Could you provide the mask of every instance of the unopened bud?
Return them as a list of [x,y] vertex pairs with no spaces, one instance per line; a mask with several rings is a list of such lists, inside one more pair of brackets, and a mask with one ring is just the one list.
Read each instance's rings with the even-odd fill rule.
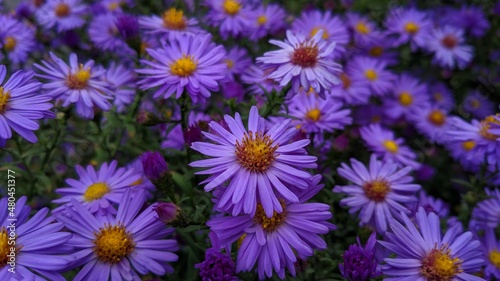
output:
[[158,219],[165,223],[166,224],[168,224],[174,221],[177,217],[180,211],[180,210],[175,204],[171,203],[163,202],[158,202],[154,208],[154,210],[158,215]]

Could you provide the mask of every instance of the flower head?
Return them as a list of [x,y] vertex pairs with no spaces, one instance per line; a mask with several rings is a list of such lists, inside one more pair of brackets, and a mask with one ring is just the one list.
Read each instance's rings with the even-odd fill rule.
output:
[[88,6],[80,0],[47,0],[40,8],[36,10],[35,17],[42,27],[48,29],[56,27],[57,31],[61,32],[81,27],[86,23],[83,17],[87,12]]
[[207,22],[212,26],[219,27],[219,31],[223,39],[226,39],[230,36],[236,37],[237,36],[245,33],[251,25],[250,17],[253,13],[249,1],[245,0],[206,0],[205,2],[210,9],[206,17]]
[[355,56],[349,63],[345,73],[349,73],[349,78],[357,80],[362,81],[369,85],[370,89],[373,91],[374,95],[382,96],[388,93],[393,87],[393,82],[396,78],[393,73],[387,70],[387,64],[384,60],[362,56]]
[[202,29],[198,27],[198,21],[195,19],[190,19],[185,16],[183,10],[172,7],[164,11],[161,16],[143,16],[139,18],[140,27],[145,30],[147,34],[158,36],[165,40],[170,41],[183,36],[188,35],[190,36],[204,33]]
[[427,48],[434,53],[433,63],[449,69],[453,69],[456,66],[461,69],[465,68],[473,59],[473,47],[464,44],[463,30],[449,26],[445,26],[441,28],[435,28],[432,33],[430,38],[428,39]]
[[500,279],[500,239],[497,239],[495,233],[494,228],[486,228],[484,236],[481,240],[484,252],[484,256],[483,257],[485,261],[486,265],[484,269],[485,279],[488,280]]
[[231,256],[227,254],[221,253],[219,249],[209,248],[205,253],[205,260],[201,263],[195,265],[195,267],[200,269],[199,275],[202,279],[202,281],[211,281],[215,280],[226,281],[234,281],[239,280],[235,274],[236,266]]
[[28,55],[36,48],[35,31],[33,27],[29,26],[25,23],[16,19],[10,15],[0,15],[0,22],[3,22],[0,26],[0,47],[7,55],[8,60],[15,64],[24,63],[28,59]]
[[415,78],[405,74],[403,74],[398,76],[392,87],[392,95],[384,98],[384,106],[386,115],[394,119],[402,117],[408,117],[411,111],[425,106],[429,106],[429,102],[427,93],[428,91],[427,86]]
[[387,17],[385,24],[389,33],[399,36],[395,44],[399,45],[410,42],[411,46],[414,50],[418,47],[425,47],[430,31],[432,27],[432,23],[425,12],[420,11],[413,8],[402,8],[398,7],[393,9]]
[[156,181],[163,177],[165,173],[168,173],[168,165],[162,155],[157,151],[153,152],[146,152],[142,154],[140,158],[144,168],[144,172],[148,178],[152,181]]
[[250,40],[256,41],[264,37],[269,34],[274,34],[279,31],[286,28],[285,19],[287,15],[284,9],[280,6],[276,4],[262,4],[257,7],[250,15],[250,21],[249,32],[248,30]]
[[381,274],[380,270],[377,269],[378,265],[375,259],[376,232],[372,232],[364,248],[357,236],[357,244],[350,245],[349,247],[342,256],[344,262],[338,265],[343,277],[350,281],[362,281],[371,280]]

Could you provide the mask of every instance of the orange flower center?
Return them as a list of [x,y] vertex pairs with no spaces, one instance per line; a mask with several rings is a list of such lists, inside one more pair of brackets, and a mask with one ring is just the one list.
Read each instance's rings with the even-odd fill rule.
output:
[[115,264],[120,262],[124,258],[128,256],[135,248],[135,244],[132,236],[126,229],[123,225],[107,225],[103,228],[100,228],[100,231],[95,233],[95,237],[96,237],[93,241],[94,245],[93,249],[96,254],[100,262]]
[[433,110],[429,113],[428,118],[428,120],[433,124],[437,126],[441,126],[445,123],[446,119],[446,116],[439,110]]
[[9,91],[5,91],[3,87],[0,86],[0,114],[2,114],[6,111],[8,102],[10,98],[10,95]]
[[[499,124],[500,126],[500,121],[497,119],[495,119],[494,115],[491,115],[487,117],[481,122],[479,133],[480,131],[481,136],[489,140],[495,140],[500,137],[499,135],[496,135],[489,132],[489,128],[490,129],[492,124]],[[500,117],[500,113],[495,115],[497,118]]]
[[389,183],[385,180],[376,180],[368,182],[367,182],[362,185],[365,194],[369,199],[373,201],[378,202],[384,201],[387,194],[391,189]]
[[241,4],[238,2],[234,0],[225,0],[223,4],[223,8],[226,13],[232,16],[236,15],[240,10],[241,8]]
[[317,46],[316,45],[312,46],[302,44],[297,48],[296,48],[292,55],[291,60],[292,64],[298,65],[305,68],[306,67],[313,67],[316,65],[318,58],[319,50]]
[[446,35],[441,41],[442,45],[446,48],[448,49],[452,49],[457,45],[458,41],[458,40],[454,35],[448,34],[450,35]]
[[55,11],[56,16],[61,18],[66,17],[70,14],[70,8],[68,4],[64,3],[61,3],[56,6]]
[[285,202],[282,200],[280,200],[283,210],[283,212],[279,213],[275,211],[273,212],[273,216],[270,218],[267,217],[263,208],[260,202],[257,206],[256,212],[254,217],[254,221],[262,226],[263,229],[268,232],[272,232],[279,228],[286,220],[286,217],[287,213],[285,209]]
[[409,22],[405,24],[404,29],[406,32],[412,35],[416,34],[419,30],[420,29],[418,25],[416,23],[412,22]]
[[256,172],[261,173],[266,171],[271,165],[275,159],[275,152],[278,148],[278,144],[273,146],[273,142],[268,135],[260,132],[255,133],[249,132],[244,135],[242,142],[237,141],[235,154],[236,154],[238,160],[242,167],[252,172]]
[[174,30],[182,30],[186,29],[187,25],[187,23],[182,10],[178,10],[175,8],[171,8],[164,12],[162,19],[163,17],[163,23],[166,28]]

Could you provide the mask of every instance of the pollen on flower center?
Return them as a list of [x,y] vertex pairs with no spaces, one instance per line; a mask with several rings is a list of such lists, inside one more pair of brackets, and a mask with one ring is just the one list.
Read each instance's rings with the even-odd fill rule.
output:
[[5,38],[4,47],[4,48],[7,52],[11,51],[16,47],[17,41],[14,37],[9,36]]
[[413,103],[413,99],[412,95],[408,92],[403,92],[399,95],[398,100],[399,98],[399,103],[404,106],[408,106],[412,104]]
[[223,4],[223,8],[226,13],[232,16],[236,15],[239,11],[241,8],[241,4],[238,2],[234,0],[225,0]]
[[101,198],[106,194],[110,192],[110,190],[107,184],[102,182],[98,182],[98,183],[93,184],[88,187],[84,194],[84,200],[88,202],[96,200]]
[[171,8],[164,12],[162,19],[163,17],[163,23],[165,27],[170,29],[177,30],[183,30],[185,29],[187,25],[186,20],[183,14],[183,11],[175,8]]
[[[491,250],[489,254],[489,259],[492,264],[497,268],[500,269],[500,252],[496,250]],[[1,258],[1,253],[0,256]],[[1,267],[1,262],[0,265]]]
[[266,16],[264,15],[262,15],[258,17],[257,20],[257,24],[260,25],[265,25],[263,24],[267,23],[268,20]]
[[234,67],[234,61],[230,59],[226,59],[225,62],[230,70],[231,69]]
[[95,237],[96,237],[93,241],[94,245],[93,249],[96,254],[98,258],[101,262],[114,264],[120,262],[123,258],[128,256],[135,248],[135,244],[132,236],[126,229],[123,225],[107,225],[103,228],[100,228],[100,231],[95,233]]
[[461,261],[459,258],[452,258],[450,249],[448,249],[443,245],[439,250],[435,247],[422,261],[421,274],[429,281],[449,281],[453,280],[455,276],[463,271],[460,269]]
[[321,29],[323,32],[322,38],[324,39],[328,39],[329,37],[329,35],[327,31],[323,28],[319,27],[314,27],[316,28],[313,28],[311,32],[310,37],[314,37],[317,33],[317,31],[318,33]]
[[0,86],[0,114],[2,114],[6,111],[8,102],[10,98],[10,95],[9,91],[5,91],[3,87]]
[[[8,256],[11,252],[11,247],[15,247],[15,249],[14,253],[17,255],[22,246],[16,245],[9,245],[9,234],[4,226],[0,229],[0,269],[6,265],[9,260]],[[14,240],[15,242],[15,236],[14,238],[13,242]]]
[[420,29],[418,25],[416,23],[412,22],[409,22],[404,25],[404,30],[408,33],[412,35],[416,34],[419,30]]
[[369,27],[364,23],[362,22],[358,22],[355,27],[356,31],[359,33],[364,34],[368,34],[370,31]]
[[439,110],[433,110],[429,113],[428,118],[428,120],[433,124],[437,126],[441,126],[445,123],[446,119],[446,116]]
[[383,48],[379,46],[376,46],[372,48],[369,51],[369,53],[371,56],[378,57],[383,54]]
[[465,141],[462,143],[462,147],[467,151],[469,151],[473,149],[476,145],[475,141],[471,140],[467,141]]
[[188,56],[184,55],[182,57],[170,65],[170,70],[173,74],[178,76],[185,77],[192,75],[193,73],[197,68],[197,63],[192,56]]
[[260,202],[257,206],[256,212],[254,217],[254,221],[262,226],[263,230],[268,232],[272,232],[279,228],[286,220],[287,211],[285,209],[285,204],[283,200],[280,200],[283,210],[283,212],[279,213],[275,211],[273,212],[273,216],[270,218],[267,217],[263,208]]
[[446,35],[441,41],[442,45],[448,49],[452,49],[456,46],[458,42],[457,38],[453,35],[449,34],[450,35]]
[[296,48],[292,55],[291,59],[291,63],[298,65],[302,67],[313,67],[316,65],[318,58],[319,50],[317,46],[316,45],[312,46],[306,45],[301,45],[297,48]]
[[365,182],[362,187],[366,196],[371,200],[378,202],[384,201],[385,198],[387,194],[391,189],[390,188],[390,184],[385,180],[374,180],[369,182]]
[[[499,135],[496,135],[489,132],[489,130],[491,126],[491,124],[496,124],[500,125],[500,122],[497,118],[496,120],[494,115],[490,115],[485,118],[481,123],[479,133],[480,131],[481,136],[489,140],[495,140],[500,137]],[[496,114],[497,117],[500,117],[500,114]]]
[[319,109],[315,108],[310,110],[305,114],[306,119],[310,120],[314,122],[316,122],[320,119],[321,115],[321,111]]
[[83,89],[87,87],[88,85],[88,80],[90,80],[91,76],[90,72],[90,68],[84,69],[82,64],[80,64],[78,71],[74,74],[69,74],[67,78],[67,84],[70,89]]
[[70,13],[70,8],[68,4],[65,3],[61,3],[57,5],[55,9],[55,13],[57,17],[67,17]]
[[340,79],[342,83],[343,89],[348,89],[351,85],[351,80],[345,73],[341,73],[339,79],[340,77]]
[[257,172],[261,173],[266,171],[271,165],[275,159],[275,152],[279,145],[273,145],[273,142],[268,135],[261,132],[253,133],[251,131],[245,134],[241,142],[237,141],[235,154],[241,166],[252,172]]
[[365,74],[364,72],[366,78],[372,81],[376,80],[378,76],[376,72],[372,69],[369,69],[365,71]]
[[385,140],[383,143],[383,145],[388,151],[392,153],[396,153],[397,152],[399,148],[397,144],[392,140]]

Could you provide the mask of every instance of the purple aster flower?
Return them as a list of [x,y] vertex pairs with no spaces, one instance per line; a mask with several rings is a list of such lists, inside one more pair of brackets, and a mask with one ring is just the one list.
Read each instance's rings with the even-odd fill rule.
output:
[[391,93],[392,94],[384,98],[384,104],[385,114],[393,119],[397,119],[403,117],[407,117],[412,110],[429,105],[428,94],[427,96],[428,90],[427,86],[411,76],[406,74],[401,74],[396,79],[392,87]]
[[246,70],[241,76],[241,79],[244,84],[249,84],[249,92],[256,95],[264,95],[273,91],[277,92],[281,91],[282,87],[279,82],[268,78],[269,73],[275,70],[271,69],[264,70],[255,65],[250,65]]
[[291,28],[294,32],[299,33],[307,34],[310,39],[319,31],[322,29],[323,33],[322,37],[329,42],[334,42],[336,45],[333,55],[338,58],[345,52],[345,47],[349,42],[350,38],[347,27],[339,17],[332,15],[330,11],[322,12],[318,10],[314,10],[310,11],[306,11],[302,12],[301,16],[293,22]]
[[391,10],[385,22],[385,25],[388,33],[398,37],[394,43],[398,46],[409,42],[412,49],[414,50],[418,47],[422,48],[426,46],[427,42],[432,26],[432,22],[428,17],[426,13],[415,9],[416,8],[404,8],[398,7]]
[[117,19],[116,15],[109,13],[98,15],[91,21],[88,31],[89,37],[90,39],[96,47],[104,51],[117,52],[123,54],[133,54],[132,50],[128,46],[123,39],[118,28],[116,24]]
[[34,63],[34,66],[44,73],[36,75],[49,81],[42,86],[50,96],[63,98],[63,106],[66,107],[75,102],[77,112],[82,118],[91,119],[94,117],[94,104],[101,109],[107,111],[111,109],[111,105],[108,100],[112,98],[108,83],[98,79],[105,73],[105,69],[97,70],[94,66],[94,61],[90,60],[83,64],[79,63],[76,54],[72,53],[69,58],[69,65],[55,55],[51,51],[50,56],[52,60],[48,62],[43,60],[42,65]]
[[500,225],[500,189],[496,188],[491,190],[486,188],[485,189],[486,194],[489,198],[479,202],[475,207],[472,213],[472,217],[470,225],[470,229],[479,228],[477,229],[495,228]]
[[469,281],[485,280],[472,274],[479,271],[484,262],[480,242],[474,238],[471,232],[462,233],[460,224],[456,224],[447,230],[444,236],[441,235],[439,216],[432,212],[428,213],[421,207],[415,216],[415,221],[410,220],[406,215],[402,213],[402,224],[395,219],[391,220],[390,226],[392,231],[386,234],[386,241],[378,242],[397,256],[393,258],[385,258],[386,265],[382,266],[383,274],[391,280],[454,281],[464,280]]
[[449,125],[448,118],[446,111],[435,106],[425,106],[413,108],[413,110],[408,116],[408,120],[410,120],[417,130],[418,132],[427,137],[432,141],[441,144],[447,141],[447,136],[446,132]]
[[368,83],[368,84],[375,95],[382,96],[389,92],[393,87],[393,82],[396,77],[391,71],[387,70],[387,63],[380,59],[376,59],[368,57],[362,56],[357,56],[352,58],[347,67],[346,72],[349,73],[351,78],[358,80]]
[[133,15],[124,14],[121,14],[117,15],[115,23],[117,28],[123,39],[127,42],[137,39],[140,35],[139,22],[137,17]]
[[156,61],[140,60],[147,67],[135,70],[139,73],[143,75],[139,83],[141,89],[147,89],[162,86],[154,93],[154,99],[162,96],[165,100],[174,94],[177,100],[186,90],[195,104],[199,99],[202,103],[211,96],[211,91],[219,91],[218,81],[226,77],[227,65],[222,61],[226,55],[222,46],[218,46],[211,42],[211,36],[208,34],[196,36],[184,36],[179,39],[172,40],[169,44],[163,43],[161,49],[147,49],[148,54]]
[[453,15],[450,19],[452,24],[465,30],[469,34],[474,37],[482,37],[490,27],[490,25],[486,16],[483,11],[483,7],[479,6],[472,6],[462,5],[459,11]]
[[164,40],[170,41],[181,37],[185,35],[198,35],[205,32],[197,26],[199,22],[195,19],[189,19],[185,16],[183,11],[175,8],[170,8],[164,12],[161,17],[155,15],[153,16],[140,16],[139,21],[140,27],[145,30],[147,34],[159,36]]
[[429,87],[428,91],[430,98],[431,103],[439,108],[440,108],[448,112],[455,106],[455,103],[453,95],[451,91],[444,83],[440,82],[435,82],[437,83],[432,83]]
[[252,270],[256,263],[259,279],[270,278],[274,270],[282,280],[285,276],[285,267],[289,270],[292,276],[296,276],[295,263],[300,259],[304,259],[313,255],[315,249],[323,250],[327,247],[326,242],[319,236],[332,230],[336,227],[327,221],[332,218],[329,205],[318,203],[304,203],[317,193],[324,185],[318,185],[321,176],[316,176],[312,181],[312,185],[309,190],[299,195],[299,201],[294,203],[281,199],[282,211],[279,213],[275,211],[271,217],[267,216],[262,205],[260,203],[254,215],[225,216],[211,219],[207,224],[220,240],[221,245],[230,245],[238,240],[239,245],[236,268],[236,272]]
[[195,268],[199,268],[200,272],[199,275],[202,279],[202,281],[213,281],[217,280],[222,281],[236,281],[240,279],[235,275],[236,266],[233,260],[230,255],[222,253],[218,249],[210,248],[205,251],[205,260],[201,263],[195,265]]
[[342,256],[344,262],[338,265],[343,277],[350,281],[366,281],[378,277],[382,272],[376,268],[379,266],[375,259],[376,234],[374,231],[367,241],[365,247],[363,247],[358,236],[357,239],[357,244],[350,245],[349,247]]
[[343,162],[338,170],[339,175],[353,183],[345,186],[335,186],[333,192],[346,194],[350,196],[339,201],[341,205],[350,207],[349,213],[353,214],[359,211],[359,216],[361,225],[367,225],[375,229],[379,233],[383,233],[387,230],[388,224],[391,218],[399,216],[400,212],[409,213],[409,209],[404,205],[410,202],[417,202],[416,193],[422,186],[412,183],[413,179],[409,174],[413,169],[410,167],[400,168],[390,160],[382,162],[377,160],[376,156],[372,154],[368,169],[360,162],[352,158],[350,159],[352,168]]
[[107,82],[112,90],[111,94],[113,97],[113,104],[116,108],[116,112],[122,112],[126,110],[127,106],[133,102],[136,92],[136,74],[134,70],[125,66],[125,65],[112,62],[109,66],[104,75],[100,77],[103,81]]
[[142,275],[150,272],[156,275],[162,276],[167,273],[173,272],[173,267],[166,262],[174,262],[178,260],[178,256],[172,252],[178,250],[177,241],[164,238],[173,232],[174,228],[165,228],[165,224],[157,219],[155,210],[156,204],[151,205],[141,212],[140,211],[145,201],[145,192],[133,193],[128,189],[120,199],[120,204],[116,216],[109,217],[95,216],[79,202],[72,200],[73,208],[66,207],[67,216],[60,214],[56,216],[74,235],[66,244],[75,248],[74,256],[78,259],[71,265],[73,267],[84,266],[76,275],[74,280],[109,280],[110,278],[120,280],[140,280],[138,273]]
[[433,63],[452,70],[456,65],[460,70],[464,68],[473,60],[473,47],[464,44],[463,30],[450,26],[445,26],[441,28],[434,28],[427,42],[427,49],[434,53]]
[[415,204],[408,204],[409,209],[413,211],[415,215],[421,207],[428,213],[433,212],[440,218],[444,218],[448,217],[449,209],[449,205],[441,199],[432,197],[425,192],[425,190],[420,190],[418,200]]
[[346,15],[347,24],[353,35],[353,40],[356,45],[361,47],[365,46],[368,42],[372,41],[374,36],[377,36],[380,31],[379,30],[376,23],[372,21],[366,16],[351,12]]
[[[16,19],[9,15],[0,15],[0,22],[3,22],[0,26],[0,48],[2,48],[7,55],[9,61],[15,64],[26,62],[30,53],[33,52],[36,46],[35,33],[33,26],[29,26],[25,23]],[[0,59],[2,59],[1,54]]]
[[[371,95],[370,88],[368,82],[358,78],[354,79],[349,73],[341,73],[339,77],[341,81],[341,84],[331,88],[330,95],[331,97],[340,98],[346,103],[350,105],[358,105],[367,104]],[[346,68],[349,69],[349,67]]]
[[372,36],[370,40],[360,47],[359,53],[364,56],[366,56],[384,61],[388,65],[397,65],[399,62],[399,52],[393,48],[395,44],[394,45],[395,38],[392,37],[385,32],[377,32]]
[[484,254],[483,258],[486,262],[484,270],[483,269],[485,280],[500,280],[500,239],[497,239],[496,237],[494,228],[487,228],[485,231],[485,235],[481,241],[482,243]]
[[465,97],[463,101],[463,108],[466,112],[471,114],[474,118],[481,119],[486,118],[486,117],[495,113],[496,104],[489,99],[486,95],[482,93],[478,90],[473,90],[468,93]]
[[[141,174],[133,169],[117,168],[117,161],[113,161],[109,164],[103,163],[97,173],[93,166],[88,165],[86,169],[79,165],[74,168],[79,176],[79,180],[73,179],[67,179],[66,183],[70,186],[56,189],[56,193],[60,193],[63,197],[52,201],[55,203],[62,204],[72,204],[73,200],[80,202],[84,206],[92,213],[97,213],[101,215],[116,214],[116,211],[112,204],[118,204],[125,190],[133,189],[136,190],[141,188],[132,188],[141,178]],[[54,214],[65,210],[65,206],[61,206],[53,210]]]
[[295,127],[305,131],[307,133],[315,133],[332,132],[336,129],[343,129],[346,125],[350,125],[352,122],[349,109],[342,109],[343,104],[331,97],[327,97],[327,99],[323,100],[313,92],[312,93],[308,93],[301,91],[290,99],[287,105],[288,110],[287,114],[298,118],[298,120],[293,120],[292,123]]
[[223,39],[226,39],[230,36],[235,37],[246,32],[251,27],[252,23],[250,17],[253,13],[247,0],[205,0],[205,3],[210,9],[206,17],[207,22],[212,26],[219,27],[219,31]]
[[[28,218],[31,208],[26,205],[27,198],[24,196],[17,200],[14,212],[9,211],[10,205],[7,197],[0,199],[0,280],[50,280],[61,281],[66,280],[60,273],[66,269],[75,258],[68,255],[72,249],[66,244],[72,236],[70,232],[63,232],[64,225],[59,222],[55,222],[53,217],[47,217],[49,210],[47,207],[40,210],[29,219]],[[14,256],[12,261],[10,256]]]
[[227,57],[223,60],[226,62],[228,70],[227,73],[227,77],[231,80],[235,80],[235,75],[240,75],[245,72],[252,63],[251,59],[248,55],[248,53],[245,49],[237,47],[232,47],[227,53]]
[[84,25],[85,21],[83,17],[87,12],[88,6],[80,0],[47,0],[40,8],[36,10],[35,15],[37,22],[46,29],[56,27],[57,31],[60,32],[73,29],[78,28]]
[[282,183],[292,184],[301,189],[307,189],[311,175],[300,169],[309,168],[316,168],[316,157],[307,155],[304,147],[309,144],[310,140],[302,140],[290,142],[296,133],[296,128],[291,125],[291,119],[287,119],[266,131],[265,120],[259,116],[257,107],[253,106],[250,111],[247,130],[243,125],[240,114],[236,112],[235,119],[225,114],[224,119],[229,129],[225,128],[213,121],[208,124],[214,133],[204,133],[205,137],[216,143],[195,142],[190,147],[201,153],[214,158],[191,162],[189,166],[208,168],[208,170],[197,172],[197,174],[207,174],[212,175],[201,183],[206,183],[205,191],[211,191],[225,182],[230,181],[218,204],[218,208],[226,211],[232,208],[234,216],[240,213],[254,215],[257,209],[257,200],[269,218],[273,216],[273,212],[282,212],[282,206],[279,201],[278,194],[288,201],[295,203],[300,199]]
[[361,137],[364,141],[366,146],[378,156],[376,157],[381,157],[385,161],[390,159],[400,167],[409,166],[415,169],[419,169],[420,163],[416,162],[417,155],[407,146],[404,143],[404,138],[396,138],[393,132],[382,127],[378,124],[371,124],[371,125],[363,127],[360,130]]
[[248,34],[249,39],[255,41],[264,37],[268,35],[273,35],[279,31],[286,29],[286,23],[285,19],[287,15],[284,9],[280,5],[275,4],[260,5],[249,14],[250,20],[250,24]]
[[35,121],[44,118],[54,118],[55,114],[49,110],[54,106],[49,102],[53,99],[51,96],[39,94],[43,84],[33,78],[35,73],[31,71],[17,71],[4,83],[7,72],[5,65],[0,65],[0,140],[4,141],[11,138],[13,130],[30,142],[34,143],[39,141],[33,131],[38,130],[40,125]]
[[166,173],[168,173],[168,165],[162,155],[157,151],[153,152],[146,152],[142,154],[140,158],[144,168],[144,172],[147,178],[153,181],[159,180]]
[[284,42],[275,40],[270,40],[269,42],[282,48],[281,50],[266,52],[263,57],[257,58],[257,61],[262,64],[264,68],[277,68],[267,76],[275,80],[280,83],[280,86],[285,86],[291,82],[293,91],[298,93],[299,87],[306,89],[313,88],[320,97],[325,98],[325,93],[331,87],[340,83],[340,81],[337,75],[341,72],[341,65],[333,61],[329,56],[333,51],[336,45],[334,42],[329,42],[322,38],[324,32],[320,29],[311,39],[307,39],[303,34],[294,35],[291,31],[287,31],[287,38]]

